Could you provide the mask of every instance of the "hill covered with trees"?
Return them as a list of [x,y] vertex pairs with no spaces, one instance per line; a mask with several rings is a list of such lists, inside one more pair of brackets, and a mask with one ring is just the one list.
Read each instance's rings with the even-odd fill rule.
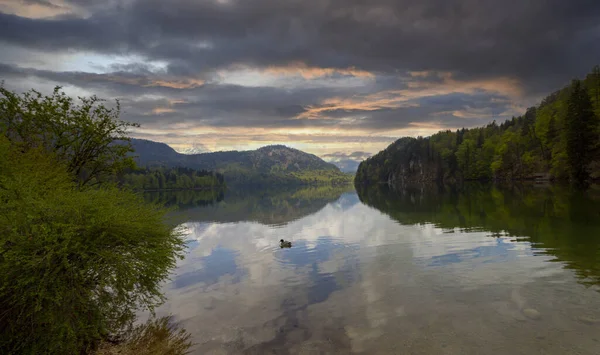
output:
[[246,185],[261,186],[284,185],[331,184],[346,184],[351,181],[351,177],[347,174],[342,173],[334,164],[328,163],[315,155],[281,145],[272,145],[249,151],[228,151],[194,154],[180,154],[166,144],[146,140],[132,139],[131,143],[135,151],[137,165],[144,167],[184,167],[199,170],[213,171],[223,174],[228,185]]
[[518,180],[531,179],[537,176],[559,180],[570,180],[578,184],[583,184],[600,177],[600,68],[596,66],[584,80],[574,80],[570,85],[547,96],[538,106],[529,108],[522,116],[515,117],[500,124],[493,122],[484,127],[441,131],[429,137],[401,138],[382,151],[360,164],[355,179],[356,184],[368,184],[384,182],[394,185],[414,182],[433,181],[482,180]]

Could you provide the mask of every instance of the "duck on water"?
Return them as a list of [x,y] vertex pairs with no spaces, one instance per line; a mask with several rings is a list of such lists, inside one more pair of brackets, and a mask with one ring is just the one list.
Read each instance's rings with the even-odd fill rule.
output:
[[280,248],[290,248],[292,247],[292,243],[290,241],[286,241],[282,239],[280,241]]

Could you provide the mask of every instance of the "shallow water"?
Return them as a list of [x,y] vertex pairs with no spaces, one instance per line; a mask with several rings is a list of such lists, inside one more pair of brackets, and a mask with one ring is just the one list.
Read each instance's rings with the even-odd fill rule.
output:
[[[577,194],[555,187],[523,187],[506,189],[474,185],[459,189],[423,187],[396,191],[374,188],[357,192],[326,188],[297,190],[230,192],[211,202],[182,203],[176,216],[188,230],[188,253],[164,288],[168,302],[157,311],[159,315],[171,313],[194,336],[196,354],[324,354],[328,353],[401,354],[600,354],[600,205],[597,193]],[[292,248],[280,249],[279,239],[292,241]]]

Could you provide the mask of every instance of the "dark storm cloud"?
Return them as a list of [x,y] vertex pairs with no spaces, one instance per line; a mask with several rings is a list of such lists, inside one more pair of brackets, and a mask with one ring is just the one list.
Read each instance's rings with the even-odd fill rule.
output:
[[[240,63],[258,66],[282,65],[301,60],[310,66],[343,68],[354,67],[370,71],[389,73],[412,70],[439,70],[456,72],[464,78],[506,76],[521,78],[531,90],[546,90],[588,70],[600,57],[599,38],[600,2],[596,0],[506,0],[378,0],[366,2],[355,0],[308,0],[296,1],[262,0],[244,1],[141,0],[135,1],[111,2],[101,7],[93,7],[95,12],[88,18],[64,17],[49,19],[31,19],[0,13],[0,39],[10,43],[53,51],[71,49],[88,50],[106,53],[136,53],[150,58],[169,61],[171,71],[185,73],[195,73]],[[74,3],[91,5],[89,1]]]
[[[195,83],[179,81],[170,82],[165,78],[141,67],[135,67],[133,71],[102,74],[78,72],[56,72],[47,70],[25,69],[10,65],[0,64],[0,77],[10,80],[18,80],[26,77],[39,78],[91,89],[108,91],[121,101],[124,119],[140,123],[146,127],[184,122],[220,128],[234,127],[284,129],[312,127],[323,128],[333,127],[371,131],[382,131],[393,129],[411,128],[415,122],[432,122],[441,128],[453,128],[483,124],[495,116],[499,116],[510,107],[510,101],[499,95],[481,93],[467,94],[453,93],[449,94],[410,98],[388,107],[380,106],[395,94],[387,94],[388,84],[384,86],[383,94],[357,95],[354,88],[335,88],[327,87],[283,89],[272,87],[249,87],[227,84],[210,83],[178,89],[171,86],[182,84],[191,85]],[[318,117],[310,118],[304,115],[324,101],[336,101],[338,97],[350,97],[355,101],[321,105],[327,109],[319,112]],[[458,117],[462,111],[467,117]],[[474,117],[469,117],[469,112],[474,112]],[[153,95],[146,99],[143,95]]]
[[[480,97],[470,101],[466,98],[453,101],[449,101],[429,106],[404,107],[374,110],[365,113],[359,110],[351,110],[327,112],[318,118],[311,119],[295,117],[307,110],[301,106],[295,105],[294,100],[278,94],[271,88],[248,88],[236,87],[242,97],[246,95],[246,91],[255,90],[259,92],[272,94],[259,97],[250,94],[246,96],[254,97],[256,101],[240,99],[234,96],[221,96],[220,89],[204,92],[203,101],[176,104],[169,106],[167,102],[153,100],[145,102],[126,102],[126,107],[131,107],[126,114],[130,120],[151,125],[169,118],[168,122],[193,122],[214,127],[281,128],[292,128],[315,127],[320,128],[335,127],[345,129],[359,129],[365,131],[383,131],[393,129],[411,128],[415,122],[433,122],[440,128],[459,128],[485,124],[507,110],[508,103],[492,102],[493,97]],[[146,114],[157,107],[174,110],[157,116]],[[320,90],[316,93],[306,92],[304,98],[319,97],[324,93]],[[295,100],[303,100],[301,95]]]
[[[245,142],[305,142],[330,153],[347,148],[351,153],[337,152],[326,158],[351,171],[362,158],[396,139],[398,134],[428,134],[437,130],[476,126],[522,113],[526,106],[590,69],[600,58],[600,1],[596,0],[372,0],[169,0],[65,0],[27,0],[1,7],[21,16],[0,12],[0,56],[0,78],[10,88],[35,87],[45,89],[56,83],[75,93],[80,91],[122,101],[123,119],[139,122],[144,130],[135,135],[157,140],[165,139],[182,147],[205,141],[210,149],[226,149]],[[17,11],[19,6],[30,7],[25,11]],[[44,14],[59,14],[35,19]]]

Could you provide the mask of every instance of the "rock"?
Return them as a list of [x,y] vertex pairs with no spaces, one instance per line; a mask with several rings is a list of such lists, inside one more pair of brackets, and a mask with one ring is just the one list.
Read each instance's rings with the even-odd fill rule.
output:
[[579,315],[578,320],[586,324],[591,325],[598,324],[600,323],[600,319],[591,316],[583,315],[585,316],[580,316]]
[[522,313],[528,318],[534,320],[541,318],[541,316],[540,312],[532,308],[527,308],[522,311]]

